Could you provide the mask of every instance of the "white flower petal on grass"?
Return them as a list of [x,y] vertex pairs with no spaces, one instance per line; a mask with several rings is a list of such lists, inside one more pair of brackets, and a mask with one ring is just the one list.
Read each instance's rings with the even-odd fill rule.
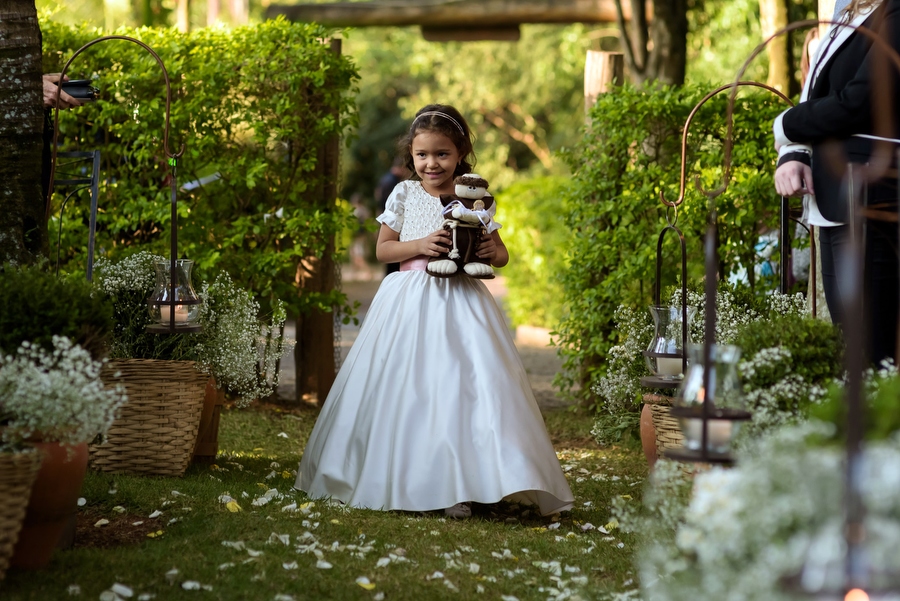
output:
[[484,586],[480,584],[477,584],[476,587],[476,592],[480,594],[481,594],[485,593],[485,589],[486,590]]
[[281,510],[284,512],[290,512],[292,513],[297,511],[298,507],[296,503],[292,503],[282,507]]
[[328,562],[323,559],[319,559],[316,564],[316,568],[321,569],[330,569],[334,566],[332,564]]
[[559,529],[560,525],[559,521],[554,523],[550,524],[547,527],[548,530],[555,530]]
[[292,595],[284,594],[276,594],[274,598],[273,597],[273,601],[296,601],[294,597]]
[[176,568],[172,568],[172,569],[165,573],[165,578],[170,584],[174,584],[177,579],[180,571]]
[[172,490],[170,493],[170,495],[175,497],[182,496],[187,496],[182,493],[176,490]]
[[126,598],[132,597],[134,593],[132,588],[122,584],[116,583],[111,586],[110,588],[111,591],[120,596]]
[[148,518],[153,519],[158,517],[163,514],[162,513],[160,510],[155,510],[155,511],[151,513],[148,517]]
[[469,563],[468,566],[468,571],[473,574],[478,574],[480,570],[480,565],[476,563]]
[[79,497],[77,500],[77,506],[81,507],[85,506],[87,502],[85,498],[83,497]]
[[246,547],[244,541],[222,541],[222,546],[230,547],[236,550],[244,550]]
[[120,514],[125,512],[126,511],[125,507],[121,506],[122,505],[117,505],[112,508],[112,511]]
[[428,580],[443,579],[444,577],[443,573],[439,571],[435,571],[435,572],[428,576],[426,576],[427,581]]
[[246,548],[247,552],[249,556],[254,558],[260,556],[264,553],[262,551],[258,551],[250,548]]
[[99,601],[123,601],[120,597],[110,590],[106,590],[101,593],[99,597]]
[[286,570],[294,570],[298,569],[298,564],[295,560],[291,562],[284,562],[281,566]]
[[218,566],[218,570],[222,571],[230,568],[235,566],[236,565],[232,562],[228,562],[221,564]]
[[520,600],[516,597],[511,595],[501,595],[501,600],[504,601],[518,601]]
[[137,597],[137,601],[150,601],[156,597],[153,593],[142,593]]
[[376,568],[380,568],[385,567],[391,563],[391,559],[388,557],[381,557],[376,563]]
[[109,520],[105,519],[101,519],[94,523],[95,528],[96,527],[101,527],[109,524]]
[[594,530],[595,526],[589,522],[582,524],[581,527],[582,531],[587,531]]
[[448,580],[443,580],[445,586],[452,591],[457,592],[459,592],[459,589],[452,582]]
[[233,499],[230,495],[226,494],[223,494],[218,497],[218,501],[224,504],[225,504],[233,500]]
[[355,583],[359,586],[365,590],[372,590],[377,586],[373,583],[365,576],[361,576],[356,578]]
[[279,534],[272,532],[267,540],[267,544],[275,543],[280,542],[286,546],[290,545],[290,534]]
[[289,436],[288,434],[284,432],[279,432],[281,433],[277,434],[277,437],[279,437],[287,439],[289,438]]
[[67,593],[71,596],[77,596],[81,594],[81,589],[79,585],[75,584],[71,585],[69,585],[67,589]]
[[201,585],[198,581],[189,580],[182,582],[181,587],[184,590],[201,590]]
[[132,525],[135,526],[139,526],[143,524],[144,523],[143,520],[138,521],[132,522]]
[[373,596],[373,601],[384,601],[385,597],[385,593],[380,591]]
[[265,480],[269,480],[276,477],[277,473],[275,471],[271,471],[270,473],[265,476]]

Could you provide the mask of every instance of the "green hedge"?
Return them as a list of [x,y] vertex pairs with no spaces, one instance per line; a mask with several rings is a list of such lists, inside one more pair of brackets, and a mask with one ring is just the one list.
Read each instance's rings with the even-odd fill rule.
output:
[[[562,273],[566,313],[558,329],[561,351],[565,357],[565,371],[556,378],[560,387],[588,401],[591,387],[604,374],[606,352],[617,339],[613,314],[619,305],[641,308],[653,301],[657,239],[666,219],[660,197],[662,191],[669,201],[678,198],[682,129],[689,112],[710,89],[697,87],[642,89],[625,86],[600,96],[590,113],[590,122],[579,145],[566,154],[574,174],[563,208],[571,235],[567,246],[571,266]],[[778,226],[779,199],[772,185],[775,155],[771,133],[771,120],[787,105],[766,91],[741,92],[736,106],[734,164],[730,186],[717,200],[721,269],[726,277],[745,267],[756,263],[754,247],[758,234]],[[685,202],[679,210],[678,224],[686,237],[690,281],[699,282],[703,273],[703,244],[708,200],[691,183],[697,174],[707,190],[717,188],[722,181],[727,91],[709,100],[694,117],[688,142],[688,187]],[[680,273],[680,253],[675,235],[667,234],[663,260],[663,287],[674,285]],[[759,293],[775,288],[775,281],[749,283]]]
[[[187,34],[168,29],[123,29],[114,33],[141,39],[158,53],[165,64],[173,90],[169,147],[187,146],[177,168],[178,185],[218,173],[220,178],[192,190],[179,192],[179,253],[196,261],[198,279],[212,279],[222,269],[262,299],[280,298],[297,312],[314,305],[329,307],[342,299],[334,292],[297,294],[298,264],[309,257],[319,257],[352,216],[334,200],[323,201],[322,186],[327,184],[316,171],[326,141],[356,123],[352,97],[358,77],[350,59],[332,52],[327,41],[333,33],[317,25],[290,23],[280,19],[235,29],[205,28]],[[72,78],[92,78],[100,91],[100,101],[61,114],[62,149],[102,151],[100,215],[98,222],[98,254],[114,255],[137,246],[168,255],[170,209],[167,164],[162,148],[165,107],[163,74],[152,56],[136,44],[115,39],[94,45],[76,58],[67,74]],[[68,27],[43,21],[44,72],[56,72],[81,45],[103,34],[97,30]],[[79,203],[66,208],[62,229],[63,260],[71,269],[83,268],[86,255],[87,194]],[[55,242],[59,222],[55,216],[51,224],[51,239]]]
[[555,329],[564,315],[561,276],[566,267],[565,251],[568,235],[562,210],[562,197],[569,178],[556,176],[536,178],[517,183],[497,193],[498,220],[503,226],[501,232],[512,261],[502,270],[508,291],[504,303],[513,325],[529,325]]

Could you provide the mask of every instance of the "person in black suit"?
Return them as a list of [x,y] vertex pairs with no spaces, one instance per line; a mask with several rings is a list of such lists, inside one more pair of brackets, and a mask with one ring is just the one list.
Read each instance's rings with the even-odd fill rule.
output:
[[[900,145],[900,119],[897,70],[871,38],[854,29],[861,26],[878,33],[894,50],[900,50],[900,0],[852,0],[844,7],[836,7],[834,20],[841,24],[831,26],[820,42],[799,103],[777,117],[773,127],[779,158],[774,180],[776,189],[783,196],[803,196],[810,224],[819,227],[823,283],[828,308],[835,323],[841,324],[844,314],[841,300],[846,297],[848,251],[851,233],[848,223],[848,186],[863,177],[864,170],[857,167],[876,162],[876,142],[889,149],[891,165],[878,180],[868,182],[857,194],[869,205],[896,211],[898,194],[896,152]],[[868,218],[865,223],[865,265],[863,277],[863,299],[867,358],[875,364],[896,356],[899,290],[898,241],[897,224]],[[885,63],[891,65],[883,71],[872,71]],[[874,106],[881,106],[880,114],[875,114]]]

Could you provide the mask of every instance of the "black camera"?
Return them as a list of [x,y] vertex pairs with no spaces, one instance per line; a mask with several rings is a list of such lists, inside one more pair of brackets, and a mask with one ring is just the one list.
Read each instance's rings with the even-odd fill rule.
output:
[[90,85],[91,80],[71,80],[62,82],[62,90],[69,94],[74,98],[81,101],[88,102],[96,100],[99,89]]

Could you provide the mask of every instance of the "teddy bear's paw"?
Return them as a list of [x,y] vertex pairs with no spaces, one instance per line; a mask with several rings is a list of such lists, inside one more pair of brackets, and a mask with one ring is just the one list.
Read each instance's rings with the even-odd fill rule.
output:
[[477,278],[488,279],[494,276],[493,270],[490,265],[482,263],[469,263],[464,266],[464,271],[469,275]]
[[427,266],[427,271],[435,275],[446,276],[454,274],[458,270],[456,263],[451,260],[438,260],[429,262]]

